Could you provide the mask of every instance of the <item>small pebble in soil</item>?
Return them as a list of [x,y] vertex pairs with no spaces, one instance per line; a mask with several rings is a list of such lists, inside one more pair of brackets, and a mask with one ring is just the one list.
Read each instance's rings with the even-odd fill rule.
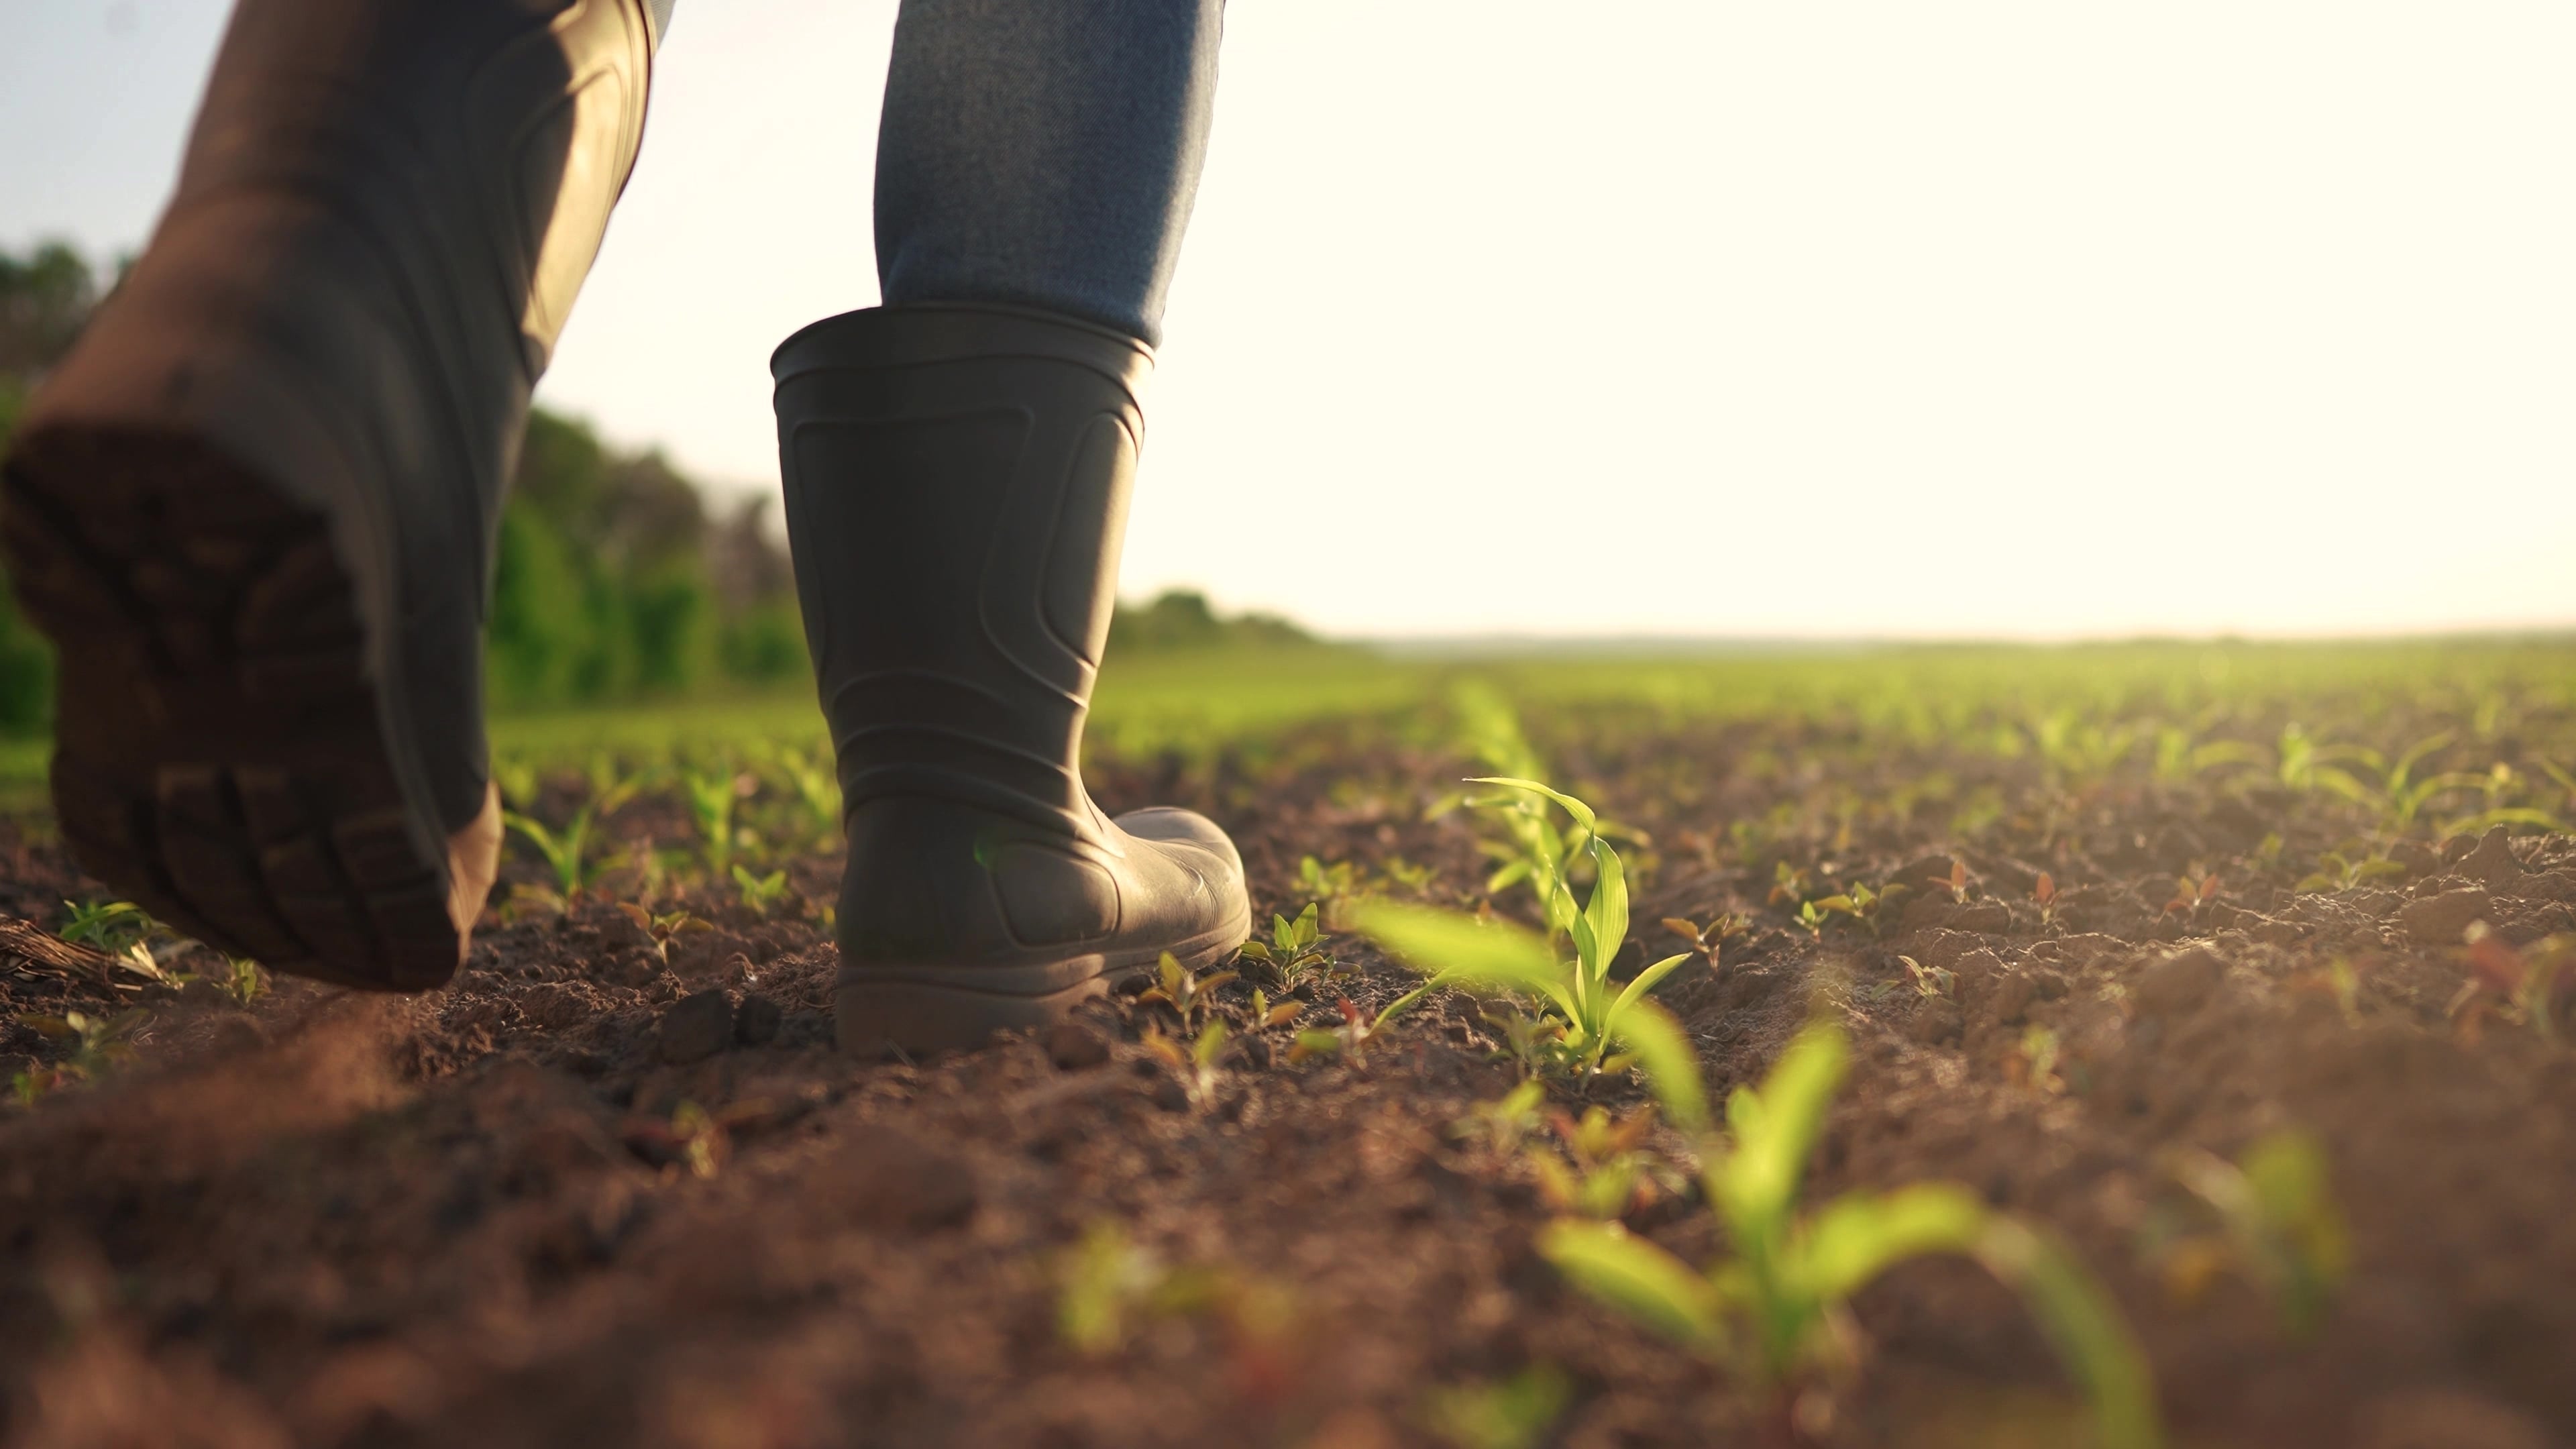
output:
[[2213,952],[2200,948],[2184,950],[2146,967],[2130,987],[2130,999],[2142,1016],[2167,1017],[2186,1014],[2208,999],[2226,975],[2226,964]]
[[1051,1063],[1060,1070],[1071,1072],[1090,1069],[1103,1065],[1109,1060],[1109,1045],[1097,1032],[1076,1022],[1066,1021],[1049,1026],[1041,1038],[1042,1047]]
[[721,990],[706,990],[682,998],[666,1011],[658,1026],[656,1049],[658,1057],[666,1063],[685,1064],[702,1060],[725,1049],[734,1036],[734,1008]]
[[2492,909],[2492,899],[2485,889],[2473,887],[2446,891],[2407,902],[2398,912],[2399,924],[2413,941],[2432,945],[2457,945],[2470,923],[2488,916]]
[[775,999],[757,993],[745,994],[734,1014],[734,1034],[737,1041],[748,1046],[766,1045],[777,1037],[784,1020],[783,1009]]

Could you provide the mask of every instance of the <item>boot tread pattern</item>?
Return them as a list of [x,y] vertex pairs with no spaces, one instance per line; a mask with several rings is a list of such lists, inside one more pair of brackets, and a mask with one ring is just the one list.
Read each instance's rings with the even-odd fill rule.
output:
[[24,441],[0,487],[0,548],[30,615],[58,643],[61,663],[53,789],[61,831],[84,868],[178,929],[216,948],[286,971],[370,989],[414,990],[443,983],[456,967],[459,943],[447,912],[444,862],[414,828],[381,731],[357,603],[324,519],[187,438],[56,426]]

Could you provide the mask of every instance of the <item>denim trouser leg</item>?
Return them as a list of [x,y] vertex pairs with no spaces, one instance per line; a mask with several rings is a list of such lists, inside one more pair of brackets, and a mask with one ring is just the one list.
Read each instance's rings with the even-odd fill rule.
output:
[[989,301],[1034,306],[1112,326],[1150,343],[1158,341],[1163,307],[1203,161],[1215,82],[1224,0],[902,0],[884,100],[874,198],[877,260],[884,302]]

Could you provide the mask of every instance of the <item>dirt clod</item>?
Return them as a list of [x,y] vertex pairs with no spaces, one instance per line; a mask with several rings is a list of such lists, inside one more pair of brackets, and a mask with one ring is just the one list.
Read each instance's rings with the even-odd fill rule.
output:
[[673,1064],[695,1063],[726,1049],[735,1035],[734,1008],[722,990],[712,989],[685,996],[666,1010],[657,1028],[656,1053],[662,1061]]
[[1917,1008],[1908,1025],[1908,1034],[1916,1041],[1934,1046],[1958,1041],[1964,1029],[1964,1016],[1957,1003],[1943,998],[1926,998]]
[[1050,1062],[1059,1070],[1070,1072],[1095,1068],[1109,1061],[1109,1045],[1097,1032],[1077,1022],[1066,1021],[1050,1026],[1042,1036],[1042,1046]]
[[765,995],[752,993],[744,996],[734,1013],[734,1031],[737,1042],[750,1046],[766,1045],[777,1037],[784,1021],[784,1010],[776,1000]]
[[2139,974],[2130,990],[2130,998],[2141,1016],[2162,1018],[2188,1014],[2206,1002],[2226,976],[2226,962],[2208,949],[2194,948],[2178,952],[2152,964]]
[[2469,924],[2492,914],[2493,906],[2489,892],[2481,888],[2470,887],[2450,890],[2408,902],[2398,911],[2399,923],[2411,940],[2428,945],[2458,945]]
[[2453,873],[2497,891],[2505,891],[2521,880],[2525,872],[2523,866],[2510,850],[2509,833],[2504,826],[2495,826],[2481,839],[2476,848],[2454,866]]
[[862,1124],[846,1134],[832,1159],[817,1168],[815,1190],[826,1200],[823,1211],[878,1230],[927,1232],[959,1225],[974,1215],[979,1201],[978,1183],[970,1165],[952,1152],[930,1145],[907,1130],[876,1124]]

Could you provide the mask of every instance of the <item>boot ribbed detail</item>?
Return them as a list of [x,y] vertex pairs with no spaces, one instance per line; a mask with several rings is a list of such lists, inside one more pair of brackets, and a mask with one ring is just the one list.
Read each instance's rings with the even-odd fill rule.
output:
[[1221,830],[1187,811],[1157,810],[1106,820],[1082,786],[1077,754],[1111,614],[1151,353],[1135,339],[1068,318],[1008,307],[928,304],[872,309],[829,319],[790,337],[773,358],[789,533],[818,687],[837,750],[850,852],[839,917],[845,1039],[942,1046],[1047,1017],[1169,950],[1203,964],[1239,944],[1249,927],[1239,859]]

